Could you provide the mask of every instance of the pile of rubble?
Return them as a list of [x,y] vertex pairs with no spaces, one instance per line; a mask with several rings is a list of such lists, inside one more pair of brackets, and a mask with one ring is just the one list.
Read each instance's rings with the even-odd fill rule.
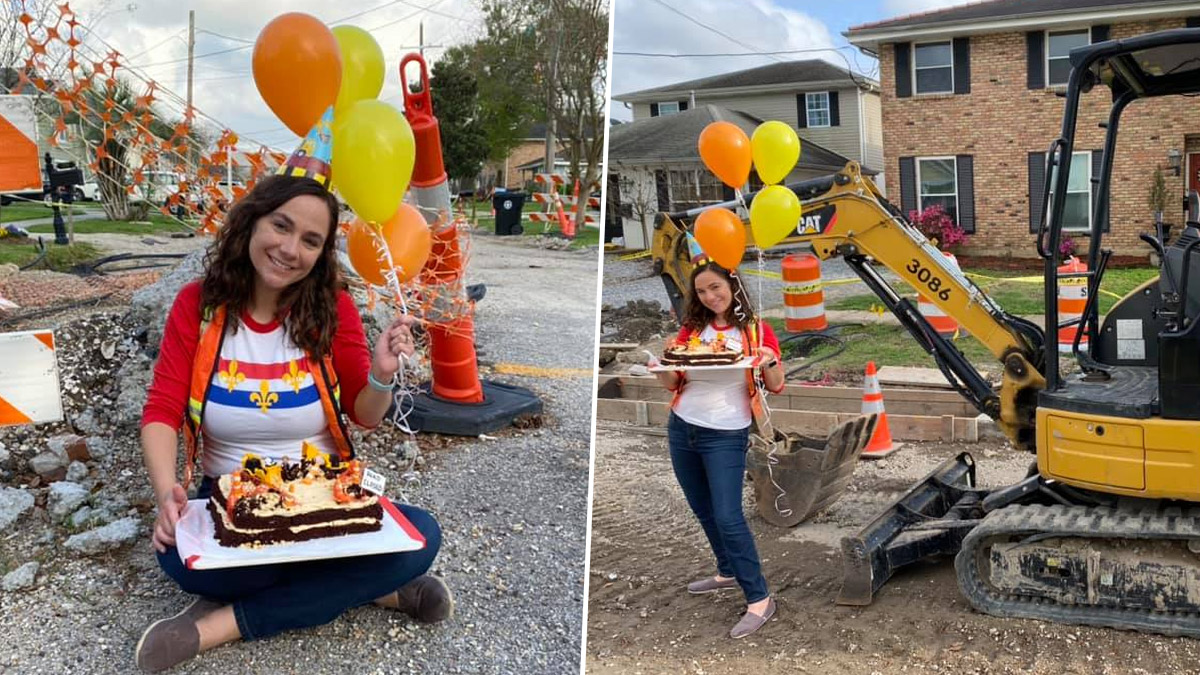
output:
[[678,326],[670,312],[664,309],[658,301],[634,300],[626,303],[623,307],[615,308],[609,305],[604,305],[601,310],[601,330],[602,342],[630,342],[641,343],[653,338],[678,333]]

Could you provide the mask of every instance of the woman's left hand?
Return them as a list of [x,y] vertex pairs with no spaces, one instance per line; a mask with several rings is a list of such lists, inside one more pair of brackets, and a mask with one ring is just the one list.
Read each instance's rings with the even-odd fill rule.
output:
[[415,343],[411,330],[411,326],[417,323],[417,319],[410,315],[403,314],[396,317],[390,325],[379,336],[374,346],[371,366],[374,376],[382,381],[388,381],[402,366],[401,355],[407,358],[412,356],[415,350]]

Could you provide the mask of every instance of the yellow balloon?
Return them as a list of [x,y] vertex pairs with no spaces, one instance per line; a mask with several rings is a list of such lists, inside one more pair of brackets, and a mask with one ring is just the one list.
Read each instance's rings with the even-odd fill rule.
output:
[[760,179],[766,184],[771,185],[781,182],[795,166],[800,156],[801,150],[800,139],[790,125],[779,121],[770,121],[760,124],[755,130],[751,139],[753,161]]
[[802,208],[799,199],[791,189],[780,185],[771,185],[754,195],[750,208],[750,217],[752,234],[755,244],[762,249],[770,248],[795,232],[802,212]]
[[341,53],[342,73],[340,87],[335,105],[335,113],[339,113],[358,100],[376,98],[382,89],[385,73],[384,55],[379,45],[367,31],[355,26],[343,25],[331,29]]
[[384,222],[396,213],[410,182],[415,160],[415,142],[412,130],[404,116],[393,106],[378,100],[358,100],[335,118],[333,131],[332,172],[337,178],[338,190],[359,217],[366,221]]

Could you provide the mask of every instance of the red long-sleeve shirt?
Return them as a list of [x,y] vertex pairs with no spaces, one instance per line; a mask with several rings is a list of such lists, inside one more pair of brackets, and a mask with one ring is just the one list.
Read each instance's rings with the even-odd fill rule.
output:
[[[195,281],[184,286],[177,295],[167,320],[153,379],[143,411],[142,425],[160,421],[178,431],[182,426],[188,401],[192,367],[200,337],[200,320],[201,282]],[[366,384],[371,358],[359,313],[350,295],[343,291],[338,294],[338,323],[332,346],[333,364],[340,384],[342,408],[355,423],[360,423],[354,412],[354,404],[359,393]],[[244,314],[241,321],[267,329],[277,324],[259,324]]]

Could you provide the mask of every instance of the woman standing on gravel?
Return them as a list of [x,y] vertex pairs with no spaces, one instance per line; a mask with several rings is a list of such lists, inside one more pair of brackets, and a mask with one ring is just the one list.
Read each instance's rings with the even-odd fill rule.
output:
[[[338,204],[321,184],[310,178],[272,176],[262,181],[233,206],[207,257],[205,278],[182,287],[168,317],[153,381],[143,413],[141,437],[146,466],[159,508],[152,539],[160,567],[186,592],[201,596],[177,614],[149,625],[136,647],[136,665],[147,671],[163,670],[231,640],[264,638],[285,630],[325,624],[350,608],[370,602],[404,612],[423,622],[448,619],[454,606],[450,591],[440,579],[426,574],[438,552],[442,533],[433,515],[412,506],[398,506],[426,539],[426,548],[412,552],[211,570],[188,570],[175,547],[175,530],[185,508],[194,447],[203,437],[202,478],[196,498],[207,500],[216,477],[236,470],[246,452],[277,460],[288,454],[294,457],[305,440],[328,453],[353,452],[339,421],[323,411],[343,412],[363,427],[378,425],[392,401],[392,378],[414,350],[410,317],[400,316],[369,349],[355,304],[340,281],[335,246]],[[287,405],[265,405],[280,398],[257,395],[284,378],[301,393]],[[182,485],[176,473],[177,448],[181,427],[189,451]],[[337,375],[335,381],[319,388],[314,378],[323,377],[322,366]],[[234,385],[255,380],[252,392]],[[340,384],[340,399],[326,395]],[[310,372],[291,373],[299,362]]]
[[[674,472],[690,506],[702,526],[717,561],[717,574],[688,584],[689,593],[700,594],[741,587],[748,607],[729,635],[741,639],[757,630],[775,615],[776,605],[766,586],[752,534],[742,511],[742,496],[749,431],[755,415],[763,412],[761,394],[751,370],[724,369],[656,372],[661,384],[675,393],[668,424],[668,442]],[[683,326],[676,339],[681,345],[696,339],[706,343],[724,339],[728,349],[763,355],[762,378],[767,389],[775,394],[783,389],[784,373],[779,360],[779,345],[770,325],[757,320],[741,280],[701,255],[693,255],[696,266],[692,273]]]

